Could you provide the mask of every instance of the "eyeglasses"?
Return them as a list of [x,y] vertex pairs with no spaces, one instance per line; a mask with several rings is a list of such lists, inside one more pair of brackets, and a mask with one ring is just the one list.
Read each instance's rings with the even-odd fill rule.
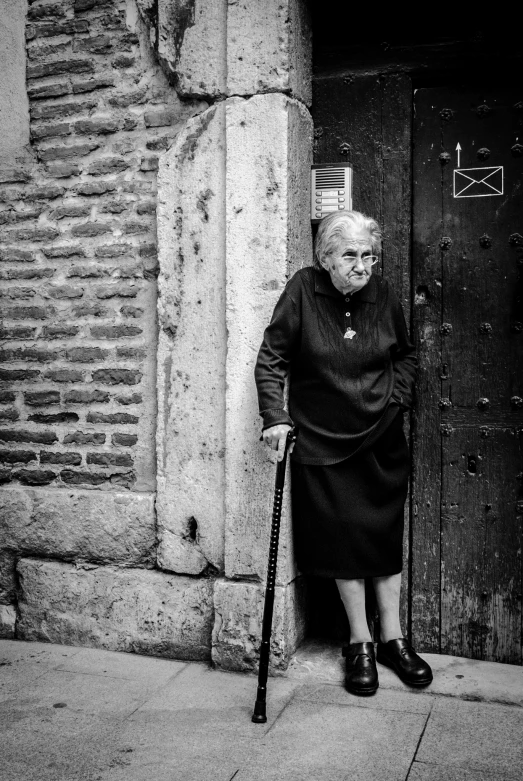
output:
[[378,257],[374,255],[367,255],[360,258],[356,258],[353,256],[343,255],[338,257],[342,258],[341,259],[351,263],[352,266],[354,266],[361,260],[365,268],[369,268],[374,265],[379,261]]

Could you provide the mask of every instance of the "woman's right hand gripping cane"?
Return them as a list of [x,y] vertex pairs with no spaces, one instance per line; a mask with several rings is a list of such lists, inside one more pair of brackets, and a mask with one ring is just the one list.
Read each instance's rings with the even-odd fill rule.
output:
[[[286,424],[281,424],[270,427],[264,430],[262,434],[263,441],[274,450],[277,450],[277,460],[282,461],[284,454],[286,441],[288,432],[290,431],[292,427]],[[294,447],[295,442],[292,442],[289,448],[288,453],[290,454]]]

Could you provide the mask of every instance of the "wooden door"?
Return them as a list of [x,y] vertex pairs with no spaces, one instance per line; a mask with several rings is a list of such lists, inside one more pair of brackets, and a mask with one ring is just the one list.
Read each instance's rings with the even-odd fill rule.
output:
[[[374,269],[375,274],[384,274],[400,298],[408,323],[410,319],[411,297],[410,253],[411,235],[411,146],[412,90],[410,78],[404,74],[374,75],[355,75],[348,74],[313,80],[314,162],[318,164],[334,164],[349,161],[353,168],[353,208],[378,220],[383,230],[383,249],[380,262]],[[317,584],[317,598],[310,601],[320,606],[322,615],[313,615],[311,626],[321,627],[321,633],[329,633],[329,626],[337,622],[326,609],[330,599],[337,599],[335,591]],[[410,588],[408,576],[403,578],[401,611],[403,624],[407,630],[409,623]],[[404,563],[405,574],[409,571],[410,506],[407,501],[405,508]],[[340,605],[341,618],[335,636],[346,634],[346,622]],[[369,588],[367,604],[371,616],[373,611],[372,592]]]
[[521,279],[523,272],[523,96],[501,90],[484,92],[458,89],[418,89],[414,95],[413,162],[413,326],[420,362],[413,430],[411,589],[411,630],[419,649],[495,661],[521,663],[521,563],[523,498],[521,444],[523,425],[523,323]]

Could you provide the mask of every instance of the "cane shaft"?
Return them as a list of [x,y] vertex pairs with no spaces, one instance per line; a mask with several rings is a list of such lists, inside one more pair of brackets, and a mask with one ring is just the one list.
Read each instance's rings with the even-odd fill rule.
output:
[[257,723],[266,723],[266,699],[273,614],[279,537],[285,476],[286,464],[288,447],[295,437],[294,432],[290,431],[287,438],[283,458],[277,465],[269,551],[262,629],[260,652],[257,697],[252,720]]

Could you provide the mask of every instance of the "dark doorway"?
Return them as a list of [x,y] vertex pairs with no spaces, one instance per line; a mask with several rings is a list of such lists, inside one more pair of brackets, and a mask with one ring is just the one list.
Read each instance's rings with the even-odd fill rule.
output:
[[[521,51],[494,31],[468,30],[466,34],[407,35],[390,29],[364,42],[343,35],[343,24],[328,25],[324,5],[312,3],[315,20],[313,102],[315,164],[351,162],[354,173],[353,207],[379,219],[384,232],[384,247],[380,269],[399,294],[418,349],[420,365],[415,410],[407,423],[412,457],[411,493],[405,516],[403,623],[419,650],[521,664],[521,555],[523,387],[521,276],[523,272],[523,93],[506,86],[507,73],[521,69]],[[309,607],[311,632],[338,638],[346,631],[340,604],[326,609],[325,596],[336,602],[335,590],[311,581]],[[503,194],[497,194],[499,171],[483,181],[484,190],[493,195],[481,196],[481,180],[462,193],[469,183],[465,169],[496,168],[503,167]]]

